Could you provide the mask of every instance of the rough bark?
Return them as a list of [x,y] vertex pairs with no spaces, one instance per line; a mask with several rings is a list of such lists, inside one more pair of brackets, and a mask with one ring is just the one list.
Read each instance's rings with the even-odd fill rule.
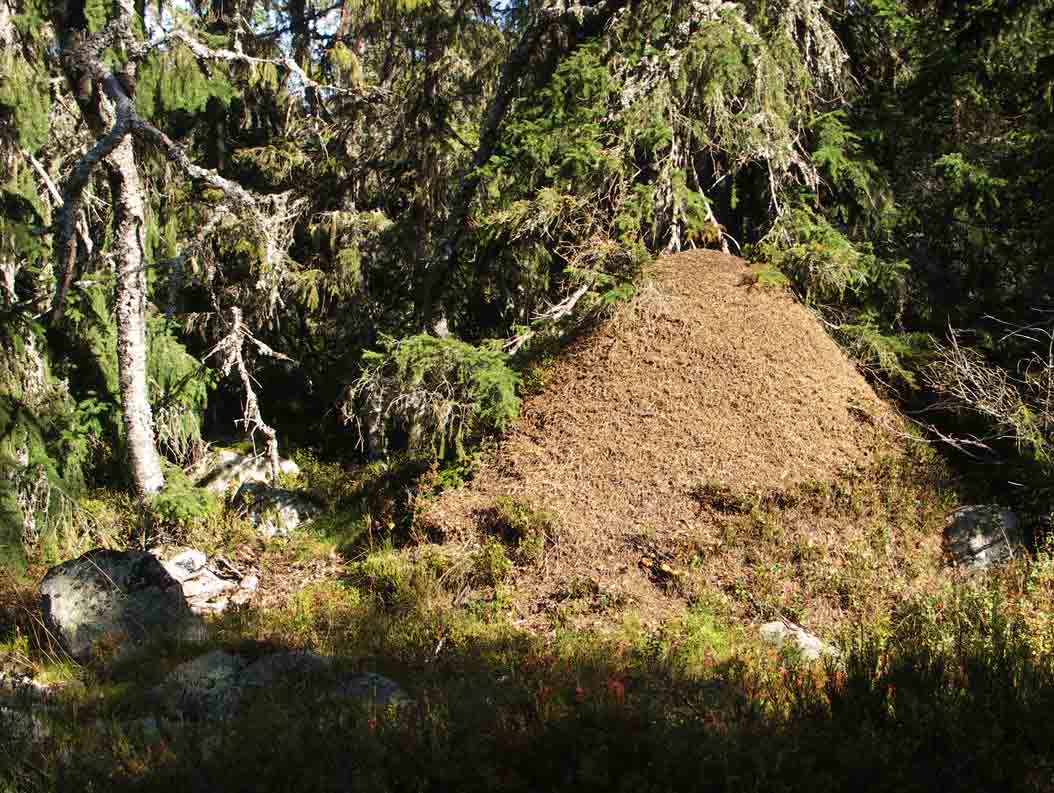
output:
[[112,169],[111,183],[115,212],[115,257],[117,268],[116,309],[118,344],[119,387],[123,420],[133,480],[137,491],[143,495],[157,493],[165,484],[154,433],[147,379],[147,350],[146,327],[147,283],[142,240],[142,231],[145,217],[143,195],[131,137],[127,135],[107,159]]
[[114,213],[114,254],[117,278],[116,295],[116,317],[118,341],[118,385],[133,485],[140,497],[156,493],[165,485],[154,433],[147,378],[147,352],[146,329],[147,287],[142,236],[145,220],[144,200],[131,134],[134,108],[127,92],[134,83],[134,63],[127,64],[120,78],[101,63],[101,52],[116,39],[130,34],[134,10],[130,2],[119,0],[115,5],[115,20],[96,35],[86,35],[81,4],[56,4],[56,24],[63,47],[62,64],[87,124],[100,138],[76,165],[65,186],[56,242],[58,254],[58,281],[53,320],[61,319],[65,296],[75,269],[76,245],[75,232],[83,191],[95,167],[102,161],[108,170]]
[[[183,264],[228,211],[242,212],[265,237],[269,259],[277,257],[279,247],[255,197],[238,184],[192,162],[184,149],[136,113],[132,98],[135,82],[135,63],[150,49],[178,41],[200,59],[276,65],[288,69],[307,88],[366,95],[357,89],[323,86],[310,78],[293,58],[260,59],[235,50],[211,49],[181,30],[148,44],[133,36],[134,0],[116,0],[114,20],[98,33],[88,34],[82,0],[69,0],[53,4],[53,19],[59,38],[63,68],[88,127],[96,134],[97,142],[77,163],[66,181],[56,234],[58,284],[52,314],[53,323],[61,319],[64,301],[75,270],[77,249],[75,236],[83,192],[96,166],[104,162],[109,170],[114,209],[115,255],[118,275],[117,304],[119,387],[134,484],[141,496],[156,492],[165,484],[155,441],[146,377],[146,331],[147,285],[143,245],[144,199],[134,153],[133,138],[155,147],[189,178],[223,190],[227,200],[181,254],[170,261],[169,309],[177,303]],[[272,462],[277,458],[276,433],[260,417],[248,372],[239,356],[239,373],[251,397],[245,425],[252,432],[261,431],[267,438]],[[132,56],[116,72],[103,64],[102,52],[117,42]],[[232,338],[250,338],[237,312]],[[254,339],[261,353],[278,355]]]

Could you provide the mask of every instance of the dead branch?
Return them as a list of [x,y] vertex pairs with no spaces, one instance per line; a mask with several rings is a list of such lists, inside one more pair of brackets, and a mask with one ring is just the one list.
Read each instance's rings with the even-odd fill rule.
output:
[[563,300],[536,316],[533,323],[534,327],[528,328],[505,343],[503,349],[511,355],[515,354],[539,332],[538,325],[551,327],[572,314],[575,308],[579,302],[589,290],[591,284],[587,283],[582,286]]
[[291,358],[275,351],[252,336],[243,322],[242,309],[235,307],[230,309],[231,323],[227,335],[216,344],[211,351],[204,356],[203,361],[218,353],[220,360],[220,370],[224,376],[228,376],[233,370],[237,370],[246,398],[243,408],[243,418],[239,420],[255,444],[255,433],[260,432],[266,439],[266,451],[271,469],[272,484],[277,485],[279,469],[278,443],[276,430],[264,421],[259,406],[259,402],[244,357],[244,347],[246,340],[254,345],[262,354],[292,362]]
[[[350,95],[365,96],[384,90],[375,87],[369,88],[361,86],[350,87],[319,83],[309,76],[294,59],[289,57],[275,58],[263,58],[251,56],[240,50],[220,49],[213,49],[199,41],[183,30],[175,30],[153,43],[149,49],[155,49],[171,41],[182,42],[199,60],[214,61],[237,62],[253,66],[269,65],[285,69],[297,78],[305,88]],[[141,47],[138,54],[146,54]]]
[[[20,153],[37,173],[52,199],[53,206],[60,209],[63,205],[63,197],[56,184],[42,164],[31,152],[21,148]],[[84,211],[82,208],[76,219],[76,232],[89,257],[94,249],[94,244],[90,236]]]
[[988,363],[980,353],[961,344],[959,332],[949,327],[947,344],[935,341],[936,360],[923,371],[927,382],[943,399],[937,406],[958,411],[968,411],[986,418],[1002,430],[1001,438],[1011,439],[1020,444],[1030,443],[1042,446],[1049,443],[1048,437],[1054,429],[1054,330],[1035,326],[1017,329],[1020,334],[1032,333],[1027,338],[1034,342],[1042,342],[1046,348],[1043,352],[1034,352],[1019,362],[1021,372],[1017,377],[1006,368]]

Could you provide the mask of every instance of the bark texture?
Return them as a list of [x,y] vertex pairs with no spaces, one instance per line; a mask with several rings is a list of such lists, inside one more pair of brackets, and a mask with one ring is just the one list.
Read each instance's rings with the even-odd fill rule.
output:
[[115,41],[131,34],[134,9],[128,1],[115,2],[115,20],[96,35],[87,34],[83,3],[56,3],[53,17],[62,45],[62,65],[87,125],[100,138],[75,166],[66,183],[57,232],[58,284],[52,321],[61,320],[65,296],[76,268],[76,226],[83,192],[95,167],[103,162],[108,173],[114,212],[118,378],[122,415],[134,488],[141,497],[156,493],[165,485],[154,433],[147,378],[147,349],[146,330],[147,286],[142,235],[145,221],[144,197],[131,134],[134,109],[129,93],[134,85],[134,65],[130,62],[119,77],[102,64],[101,52]]
[[118,332],[119,389],[130,464],[136,489],[143,495],[155,493],[164,486],[164,478],[154,433],[147,378],[147,350],[146,327],[147,285],[142,239],[144,219],[144,200],[131,136],[126,136],[107,159],[112,169],[111,184],[115,208],[115,251],[117,264],[116,313]]

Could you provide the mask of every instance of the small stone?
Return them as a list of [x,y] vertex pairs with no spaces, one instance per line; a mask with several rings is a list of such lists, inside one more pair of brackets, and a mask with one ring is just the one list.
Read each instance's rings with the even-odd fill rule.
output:
[[300,492],[276,488],[257,482],[248,482],[240,487],[234,499],[234,503],[262,536],[269,537],[288,534],[294,530],[302,523],[317,515],[321,510],[315,503]]
[[412,704],[413,701],[400,686],[393,681],[381,675],[374,673],[365,673],[354,677],[342,683],[338,689],[339,693],[345,696],[368,701],[376,705],[383,707],[390,705],[401,707]]
[[804,660],[815,661],[825,656],[837,656],[837,650],[833,647],[798,626],[780,621],[774,621],[761,625],[759,631],[762,639],[766,642],[777,647],[794,646]]

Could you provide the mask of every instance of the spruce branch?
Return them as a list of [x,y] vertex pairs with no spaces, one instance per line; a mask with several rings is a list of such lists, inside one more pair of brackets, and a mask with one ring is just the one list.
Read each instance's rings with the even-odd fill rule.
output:
[[185,270],[187,261],[198,253],[220,222],[233,213],[233,208],[229,202],[223,201],[218,205],[212,208],[209,220],[201,226],[195,235],[187,241],[179,254],[159,263],[160,267],[168,272],[168,282],[166,315],[170,318],[176,314],[180,296],[185,285]]
[[188,48],[200,61],[222,61],[232,63],[242,63],[252,66],[260,66],[269,65],[284,69],[294,76],[305,88],[361,97],[383,92],[379,87],[351,86],[342,86],[329,83],[320,83],[309,76],[301,66],[292,58],[287,56],[279,58],[263,58],[249,55],[239,49],[233,50],[225,48],[213,49],[199,41],[184,30],[174,30],[150,45],[149,49],[138,51],[137,56],[142,57],[147,51],[158,48],[172,41],[178,41]]

